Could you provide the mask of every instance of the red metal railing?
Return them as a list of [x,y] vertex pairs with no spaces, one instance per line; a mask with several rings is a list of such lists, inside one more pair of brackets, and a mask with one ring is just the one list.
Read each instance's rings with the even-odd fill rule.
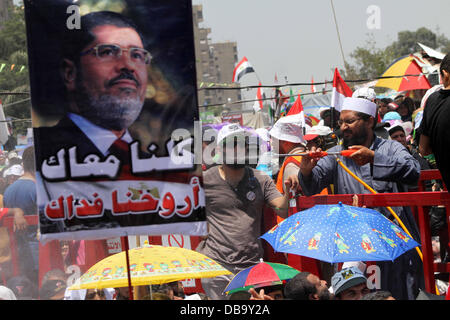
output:
[[[411,206],[421,234],[421,247],[423,255],[424,270],[426,290],[435,294],[435,283],[434,272],[445,272],[450,273],[450,263],[434,263],[433,256],[428,212],[431,206],[437,206],[442,205],[446,207],[447,230],[440,234],[441,247],[445,246],[450,253],[450,245],[449,241],[450,229],[449,219],[450,215],[450,194],[446,192],[424,192],[424,183],[428,180],[440,180],[441,176],[439,170],[429,170],[421,172],[418,188],[419,192],[371,194],[359,194],[359,205],[370,207],[393,206]],[[39,280],[48,271],[54,268],[63,268],[59,241],[52,241],[44,245],[40,245]],[[272,248],[265,242],[265,261],[287,263],[301,270],[303,270],[320,265],[315,260],[299,256],[289,255],[287,261],[284,254],[274,253]],[[310,197],[297,197],[297,211],[306,209],[318,204],[335,204],[339,202],[352,205],[352,195],[317,195]],[[86,241],[85,250],[85,263],[82,267],[82,272],[103,258],[109,255],[107,251],[105,239]],[[13,276],[19,273],[16,249],[14,240],[13,223],[13,217],[4,217],[1,224],[9,229],[11,245],[11,257],[13,268]],[[264,223],[263,232],[267,231],[277,223],[273,211],[266,210],[264,216]],[[39,222],[37,215],[30,215],[25,217],[30,225],[35,225]],[[197,237],[191,237],[192,249],[196,247],[199,241]],[[150,243],[156,243],[156,237],[149,237]],[[320,277],[320,269],[316,269],[317,273]],[[310,265],[314,262],[315,266]]]
[[[446,207],[447,230],[440,233],[440,240],[441,246],[445,246],[448,253],[450,248],[449,238],[450,232],[449,214],[450,212],[450,195],[447,191],[441,192],[425,192],[425,181],[430,180],[440,180],[441,176],[438,170],[421,171],[418,188],[419,192],[395,193],[363,194],[358,195],[360,206],[374,207],[399,206],[411,206],[417,223],[419,227],[421,239],[421,248],[423,255],[424,274],[425,280],[425,288],[428,292],[435,293],[435,281],[434,272],[450,272],[450,263],[434,263],[432,248],[429,215],[428,213],[431,206],[437,206],[442,205]],[[297,198],[297,211],[303,210],[311,207],[317,204],[336,204],[340,202],[351,205],[353,201],[353,195],[315,195],[317,196],[306,197],[302,196]],[[301,270],[315,271],[319,277],[321,271],[317,262],[313,259],[301,257],[292,257],[288,255],[288,264]],[[277,259],[272,251],[266,246],[267,259]],[[273,221],[273,217],[266,215],[266,231],[268,226],[267,221]]]

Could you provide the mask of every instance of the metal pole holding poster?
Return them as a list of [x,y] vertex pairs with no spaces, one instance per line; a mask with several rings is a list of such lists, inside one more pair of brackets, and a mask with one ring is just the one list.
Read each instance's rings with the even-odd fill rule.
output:
[[129,294],[129,300],[133,300],[134,299],[133,294],[133,288],[131,282],[130,264],[129,259],[129,247],[128,236],[124,236],[126,237],[121,237],[122,243],[125,250],[126,261],[127,271],[128,284]]

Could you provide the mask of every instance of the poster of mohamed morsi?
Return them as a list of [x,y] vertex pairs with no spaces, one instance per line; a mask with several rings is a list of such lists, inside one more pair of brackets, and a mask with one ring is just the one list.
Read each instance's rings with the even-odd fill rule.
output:
[[37,195],[41,241],[45,242],[54,239],[98,239],[129,235],[152,235],[171,234],[206,235],[205,201],[200,165],[194,160],[194,123],[198,118],[191,0],[111,0],[107,1],[25,0],[25,7],[33,116],[33,127],[36,158]]

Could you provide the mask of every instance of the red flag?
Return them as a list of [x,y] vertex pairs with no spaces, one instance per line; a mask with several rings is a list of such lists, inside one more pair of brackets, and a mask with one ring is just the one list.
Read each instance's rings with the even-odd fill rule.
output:
[[298,115],[300,118],[300,123],[301,121],[303,128],[305,125],[305,120],[303,107],[300,95],[299,93],[298,96],[294,103],[287,114],[287,116],[292,115]]
[[244,56],[242,60],[237,64],[233,72],[233,77],[232,82],[238,82],[241,77],[248,73],[255,72],[252,66],[248,61],[246,57]]
[[351,97],[353,92],[352,91],[342,78],[339,73],[337,68],[335,68],[334,76],[333,81],[333,90],[331,100],[331,107],[334,108],[339,111],[345,97]]
[[263,96],[261,88],[261,82],[259,82],[259,86],[257,90],[257,92],[256,99],[257,99],[254,103],[253,108],[255,112],[259,111],[263,109],[263,100],[262,102]]
[[303,113],[303,108],[300,96],[300,94],[298,94],[298,96],[294,103],[287,114],[287,115],[291,115]]

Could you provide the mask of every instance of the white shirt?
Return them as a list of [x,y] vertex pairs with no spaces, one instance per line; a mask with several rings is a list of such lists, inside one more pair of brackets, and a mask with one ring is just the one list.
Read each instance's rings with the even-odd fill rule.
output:
[[[97,148],[105,156],[109,154],[108,150],[111,146],[118,138],[113,132],[107,129],[101,127],[91,122],[85,118],[77,114],[71,113],[66,114],[80,129],[92,142]],[[124,142],[131,143],[133,139],[127,129],[121,138]]]

